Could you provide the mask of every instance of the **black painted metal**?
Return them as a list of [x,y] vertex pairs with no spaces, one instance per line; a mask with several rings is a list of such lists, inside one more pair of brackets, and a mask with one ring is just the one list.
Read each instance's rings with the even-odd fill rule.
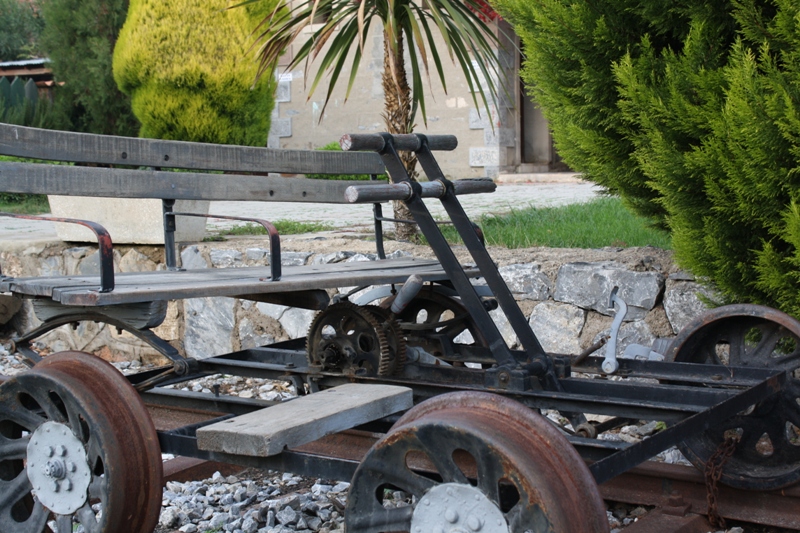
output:
[[270,259],[271,281],[279,281],[281,278],[281,264],[280,237],[277,230],[273,224],[266,220],[257,218],[220,215],[199,213],[173,212],[172,216],[180,216],[210,218],[215,218],[227,220],[234,220],[259,223],[267,233],[270,243]]
[[[409,200],[405,201],[420,229],[428,241],[442,266],[450,275],[450,279],[462,300],[484,334],[494,356],[499,364],[516,367],[517,363],[494,322],[487,312],[453,252],[421,198],[416,194]],[[409,176],[393,144],[392,135],[382,134],[385,143],[383,150],[379,152],[393,182],[410,182]]]

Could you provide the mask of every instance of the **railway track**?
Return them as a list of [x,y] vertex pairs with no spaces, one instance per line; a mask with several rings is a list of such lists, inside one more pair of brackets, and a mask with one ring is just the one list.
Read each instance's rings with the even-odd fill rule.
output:
[[[714,531],[705,518],[708,512],[707,493],[703,474],[693,467],[649,461],[600,485],[600,491],[604,500],[634,505],[651,506],[655,509],[635,523],[625,528],[626,533],[685,533]],[[726,520],[776,528],[786,531],[800,531],[800,485],[777,491],[766,492],[742,490],[720,485],[717,512]],[[362,460],[371,446],[380,438],[381,434],[358,430],[348,430],[295,449],[299,454],[357,463]],[[165,479],[176,481],[198,480],[210,477],[217,470],[226,475],[241,471],[246,465],[177,457],[165,464]],[[148,405],[156,427],[166,429],[214,417],[215,413]],[[423,471],[428,467],[422,462],[415,466]]]

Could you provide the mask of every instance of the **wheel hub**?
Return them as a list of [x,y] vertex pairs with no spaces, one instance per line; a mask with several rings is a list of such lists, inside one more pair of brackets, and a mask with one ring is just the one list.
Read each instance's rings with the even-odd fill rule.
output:
[[510,531],[502,512],[498,507],[478,489],[470,485],[455,483],[446,483],[435,486],[421,498],[413,513],[411,528],[411,533],[509,533]]
[[33,432],[27,447],[27,475],[33,487],[33,492],[42,504],[55,513],[64,515],[73,513],[83,506],[87,500],[87,491],[91,478],[91,473],[87,460],[87,454],[83,443],[75,436],[67,425],[57,422],[49,421],[42,424]]

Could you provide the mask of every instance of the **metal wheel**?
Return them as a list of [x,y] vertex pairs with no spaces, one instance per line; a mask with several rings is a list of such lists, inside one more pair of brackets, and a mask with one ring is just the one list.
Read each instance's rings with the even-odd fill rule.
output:
[[359,306],[347,301],[342,301],[331,306],[319,313],[311,323],[307,337],[307,353],[310,364],[319,366],[328,371],[337,371],[369,376],[389,376],[401,370],[405,355],[405,343],[396,324],[386,316],[381,309],[370,306]]
[[79,352],[62,352],[48,357],[29,371],[19,375],[0,386],[0,533],[38,533],[48,530],[48,523],[60,533],[71,532],[77,523],[88,533],[150,533],[157,525],[161,501],[162,462],[155,428],[140,397],[128,382],[114,367],[94,356]]
[[[401,328],[406,335],[408,345],[417,346],[434,356],[447,360],[447,345],[454,343],[459,336],[468,333],[472,338],[471,344],[476,346],[489,347],[482,332],[464,305],[458,300],[435,291],[432,286],[426,286],[397,317],[400,322]],[[394,299],[394,295],[380,303],[381,307],[389,309]]]
[[735,451],[725,466],[720,481],[734,487],[758,490],[770,490],[782,488],[800,481],[800,380],[798,376],[800,361],[800,322],[785,314],[767,307],[741,304],[717,308],[701,316],[685,327],[672,343],[667,358],[673,361],[738,366],[780,368],[792,371],[786,387],[781,393],[698,435],[685,440],[679,447],[686,457],[701,470],[728,435],[740,439]]
[[[606,512],[596,484],[584,462],[565,438],[544,418],[518,403],[496,395],[474,392],[457,392],[436,397],[420,404],[400,419],[390,432],[369,451],[353,477],[345,517],[346,532],[351,533],[415,532],[445,533],[515,533],[538,532],[591,533],[608,531]],[[412,504],[404,507],[384,507],[384,496],[399,489],[413,496]]]

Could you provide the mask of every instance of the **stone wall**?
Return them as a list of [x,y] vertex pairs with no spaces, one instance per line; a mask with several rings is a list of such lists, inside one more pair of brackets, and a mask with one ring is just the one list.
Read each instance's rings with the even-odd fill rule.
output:
[[[712,296],[709,291],[673,266],[670,253],[655,248],[609,249],[599,250],[570,250],[536,249],[512,251],[499,249],[493,254],[505,279],[545,349],[550,352],[577,354],[609,332],[613,316],[608,307],[609,294],[614,286],[620,286],[619,294],[627,303],[630,309],[620,332],[619,353],[630,343],[649,345],[658,337],[671,337],[705,308],[700,295]],[[189,356],[203,358],[282,340],[305,336],[314,311],[222,297],[209,297],[170,302],[166,321],[153,331]],[[70,247],[60,242],[29,246],[4,245],[0,258],[4,275],[19,276],[91,274],[98,271],[98,252],[92,246]],[[154,361],[156,353],[129,334],[96,323],[82,323],[74,327],[65,326],[47,335],[41,342],[51,350],[77,349],[102,353],[105,357],[116,360]],[[220,243],[203,243],[183,247],[180,255],[184,268],[242,267],[269,264],[269,253],[265,244],[234,240]],[[284,266],[374,260],[377,256],[367,252],[363,242],[331,243],[327,247],[301,245],[299,241],[294,245],[313,251],[286,251],[281,255]],[[125,272],[164,269],[163,252],[158,246],[118,247],[115,251],[115,270]],[[517,339],[501,310],[491,314],[511,347],[517,346]],[[19,328],[24,321],[28,328],[39,323],[27,301],[14,323]],[[393,251],[395,255],[430,255],[430,249],[410,246]]]

